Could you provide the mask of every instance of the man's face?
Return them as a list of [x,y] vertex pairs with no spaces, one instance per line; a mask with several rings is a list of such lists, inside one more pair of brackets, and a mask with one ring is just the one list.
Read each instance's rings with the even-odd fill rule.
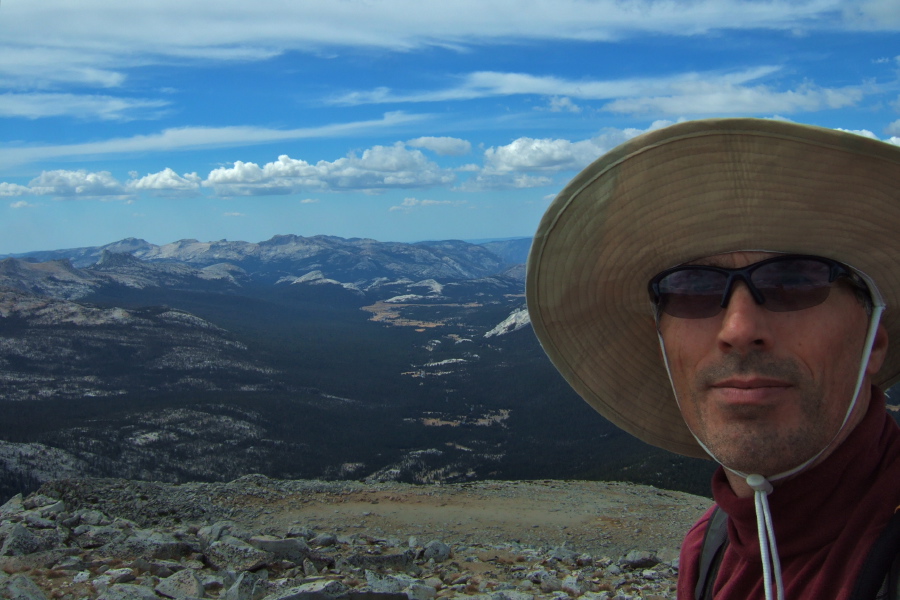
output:
[[[793,312],[773,312],[755,303],[745,283],[737,282],[727,307],[714,317],[687,320],[663,314],[659,322],[681,411],[688,426],[722,464],[740,471],[771,476],[795,467],[825,448],[838,433],[855,387],[868,324],[866,311],[849,286],[839,283],[832,285],[828,298],[820,305]],[[710,257],[697,263],[730,268],[742,267],[775,255],[761,252],[739,252]],[[870,375],[878,371],[887,349],[886,331],[880,327],[866,372]],[[841,434],[840,441],[862,417],[868,404],[869,390],[866,381],[849,425]]]

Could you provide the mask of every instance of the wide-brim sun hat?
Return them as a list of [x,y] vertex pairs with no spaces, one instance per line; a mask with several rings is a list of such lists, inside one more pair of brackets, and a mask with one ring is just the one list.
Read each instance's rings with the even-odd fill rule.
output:
[[620,428],[653,445],[687,456],[706,456],[683,421],[664,366],[648,291],[648,280],[666,268],[708,256],[745,249],[817,255],[837,260],[869,276],[879,288],[887,307],[882,319],[891,343],[884,364],[872,381],[884,389],[900,380],[900,178],[900,147],[847,132],[765,119],[718,119],[684,122],[638,136],[602,156],[576,176],[548,207],[534,239],[527,264],[526,295],[532,324],[545,352],[570,385],[598,412]]

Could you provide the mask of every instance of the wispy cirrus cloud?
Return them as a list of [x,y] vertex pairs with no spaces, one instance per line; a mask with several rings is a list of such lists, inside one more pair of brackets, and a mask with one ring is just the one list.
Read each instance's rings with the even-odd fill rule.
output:
[[335,104],[348,105],[394,103],[412,103],[467,100],[499,96],[530,95],[576,98],[583,100],[610,100],[664,94],[702,80],[713,86],[729,86],[742,85],[777,73],[781,68],[770,64],[753,68],[729,72],[691,72],[665,76],[603,80],[569,79],[553,76],[538,76],[529,74],[487,71],[475,72],[459,77],[457,85],[445,89],[413,92],[395,92],[383,86],[370,91],[358,91],[333,98]]
[[702,115],[707,116],[741,114],[745,115],[774,114],[791,114],[802,111],[814,112],[818,110],[843,108],[856,105],[862,101],[866,93],[864,87],[823,88],[806,83],[792,90],[780,91],[768,86],[742,86],[727,83],[723,85],[698,80],[677,85],[667,94],[658,96],[636,97],[616,100],[603,106],[603,110],[634,115],[646,114],[680,116]]
[[420,137],[406,142],[406,145],[417,148],[424,148],[432,151],[441,156],[460,156],[468,154],[471,150],[471,143],[466,140],[450,137],[435,137]]
[[173,151],[216,147],[220,148],[246,146],[281,141],[346,136],[379,129],[387,129],[428,119],[428,115],[399,112],[389,112],[380,119],[331,124],[316,127],[289,129],[276,129],[246,126],[212,127],[187,127],[166,129],[159,133],[73,144],[49,145],[21,145],[0,147],[0,168],[62,158],[115,155],[143,152]]
[[407,197],[398,205],[390,206],[389,211],[394,212],[400,211],[404,212],[408,212],[415,209],[439,206],[461,206],[468,203],[464,201],[434,200],[426,199],[419,199],[412,197]]
[[125,121],[140,118],[156,118],[169,103],[163,100],[124,98],[102,95],[82,95],[66,93],[0,93],[0,117],[17,117],[31,119],[62,116],[93,120]]
[[438,90],[419,92],[396,92],[386,88],[348,93],[332,100],[337,104],[348,105],[394,103],[415,103],[470,100],[497,96],[532,95],[548,97],[550,111],[580,112],[581,108],[572,102],[572,97],[584,101],[600,101],[598,108],[605,111],[637,115],[650,114],[670,116],[732,114],[789,114],[801,111],[815,111],[853,106],[861,102],[867,93],[876,91],[873,83],[835,88],[820,87],[808,82],[802,82],[792,89],[780,89],[774,85],[760,82],[778,76],[781,67],[766,65],[732,72],[691,72],[654,78],[634,78],[614,80],[578,80],[521,73],[477,72],[461,77],[458,86]]

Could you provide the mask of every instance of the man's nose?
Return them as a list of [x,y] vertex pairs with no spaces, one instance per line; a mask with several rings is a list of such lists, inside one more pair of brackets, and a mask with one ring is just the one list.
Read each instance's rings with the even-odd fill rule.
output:
[[755,301],[747,285],[743,282],[736,282],[728,303],[723,312],[722,320],[718,338],[719,349],[723,352],[735,352],[744,353],[756,350],[764,350],[769,348],[772,342],[769,324],[770,312]]

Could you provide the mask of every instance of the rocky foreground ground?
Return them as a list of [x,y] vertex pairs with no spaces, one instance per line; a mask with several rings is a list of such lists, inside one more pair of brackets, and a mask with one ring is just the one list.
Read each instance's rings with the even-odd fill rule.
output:
[[423,600],[466,597],[474,600],[641,599],[675,598],[678,548],[685,529],[708,507],[709,499],[630,484],[590,482],[487,482],[434,486],[306,481],[277,481],[254,474],[229,483],[166,484],[120,480],[69,480],[50,483],[27,497],[16,496],[0,508],[0,593],[10,600],[156,600],[191,598],[234,600]]

